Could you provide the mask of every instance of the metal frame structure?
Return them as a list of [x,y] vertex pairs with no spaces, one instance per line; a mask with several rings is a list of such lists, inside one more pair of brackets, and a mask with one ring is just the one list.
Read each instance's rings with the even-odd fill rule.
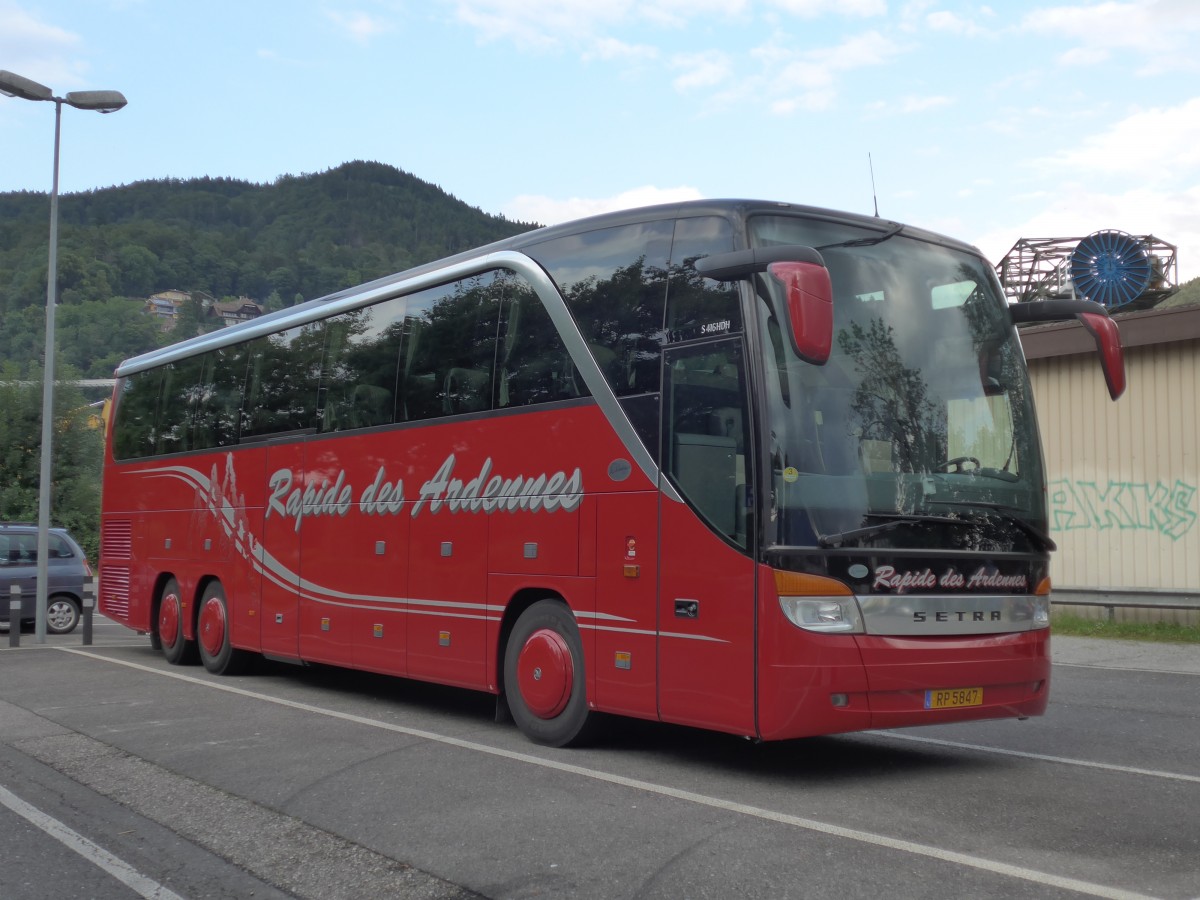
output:
[[[1074,298],[1076,294],[1071,275],[1071,261],[1077,247],[1087,237],[1060,237],[1056,238],[1023,238],[1017,241],[996,267],[1003,288],[1010,301],[1021,303],[1054,298]],[[1151,275],[1146,288],[1130,302],[1121,306],[1122,310],[1146,309],[1154,306],[1177,290],[1177,247],[1151,235],[1131,236],[1140,244],[1151,264]]]

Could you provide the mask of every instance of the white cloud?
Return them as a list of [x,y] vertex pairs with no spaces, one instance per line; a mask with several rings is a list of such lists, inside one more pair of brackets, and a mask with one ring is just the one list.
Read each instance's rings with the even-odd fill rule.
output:
[[345,12],[329,11],[325,14],[332,22],[352,39],[364,44],[374,37],[392,29],[389,23],[380,18],[361,11]]
[[910,95],[892,100],[872,102],[867,108],[873,112],[884,114],[906,114],[922,112],[940,108],[950,105],[954,102],[951,98],[944,96],[914,96]]
[[909,96],[902,99],[900,103],[900,111],[907,114],[926,111],[950,105],[953,101],[947,96],[933,96],[921,97]]
[[882,65],[901,52],[900,45],[875,30],[850,37],[837,46],[796,52],[780,38],[753,51],[752,55],[761,65],[765,74],[762,78],[770,97],[769,108],[777,114],[789,114],[799,109],[816,110],[829,108],[836,97],[836,76],[840,73],[863,67]]
[[742,14],[749,9],[750,0],[645,0],[635,5],[638,16],[650,22],[661,26],[678,28],[683,26],[693,19],[707,20],[719,16],[734,16]]
[[545,49],[559,45],[563,40],[576,40],[590,37],[605,25],[623,20],[629,13],[632,0],[607,0],[603,4],[590,0],[454,0],[454,18],[476,30],[481,40],[486,42],[503,39],[511,40],[520,46]]
[[1108,131],[1088,137],[1053,156],[1035,161],[1034,165],[1043,170],[1091,173],[1132,177],[1140,182],[1153,184],[1176,179],[1192,170],[1191,175],[1200,178],[1200,95],[1178,106],[1140,111],[1114,124]]
[[580,198],[557,199],[541,195],[520,195],[505,205],[504,213],[508,218],[518,221],[533,222],[548,225],[607,212],[657,204],[701,199],[702,195],[693,187],[683,186],[672,188],[662,188],[649,185],[631,189],[608,198]]
[[1,67],[49,86],[60,94],[81,84],[88,65],[80,60],[82,40],[78,35],[51,23],[25,9],[17,3],[0,0],[0,58],[3,62]]
[[591,49],[585,52],[582,58],[586,61],[596,60],[607,61],[619,60],[628,61],[648,61],[657,58],[659,54],[657,48],[642,44],[629,44],[613,38],[600,38],[593,43]]
[[671,60],[672,67],[683,72],[672,81],[675,88],[680,91],[715,87],[726,81],[732,73],[731,63],[727,55],[719,51],[709,51],[701,53],[678,55]]
[[985,33],[985,29],[973,22],[951,11],[940,10],[929,14],[926,18],[926,23],[931,30],[945,32],[958,35],[973,36]]
[[641,23],[663,28],[681,28],[692,20],[709,21],[716,17],[738,16],[748,9],[749,0],[576,0],[447,0],[457,20],[475,29],[483,41],[507,39],[523,47],[538,49],[549,49],[582,42],[589,43],[606,36],[608,29]]
[[1114,50],[1131,51],[1144,55],[1147,61],[1139,74],[1150,75],[1175,70],[1195,70],[1198,66],[1193,49],[1196,35],[1200,35],[1200,5],[1191,0],[1128,0],[1124,2],[1109,1],[1096,4],[1046,7],[1027,14],[1021,22],[1021,28],[1027,31],[1078,42],[1082,46],[1066,49],[1058,59],[1064,65],[1094,64],[1108,59]]
[[813,18],[828,13],[836,13],[842,15],[865,17],[887,15],[887,0],[770,0],[770,4],[790,14],[807,18]]

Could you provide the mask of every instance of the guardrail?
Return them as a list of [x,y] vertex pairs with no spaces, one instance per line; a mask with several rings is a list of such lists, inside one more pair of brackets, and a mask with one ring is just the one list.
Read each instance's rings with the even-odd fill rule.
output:
[[1099,607],[1105,609],[1108,621],[1115,621],[1116,609],[1137,609],[1159,611],[1200,611],[1200,594],[1177,592],[1150,593],[1133,591],[1075,590],[1056,589],[1051,593],[1051,606]]

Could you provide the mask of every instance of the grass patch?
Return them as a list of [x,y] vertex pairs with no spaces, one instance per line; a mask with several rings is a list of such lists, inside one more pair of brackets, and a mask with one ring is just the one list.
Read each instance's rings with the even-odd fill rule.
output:
[[1135,640],[1155,642],[1200,644],[1200,627],[1165,622],[1149,623],[1121,622],[1099,619],[1093,620],[1069,613],[1056,613],[1052,619],[1052,632],[1057,634],[1082,637]]

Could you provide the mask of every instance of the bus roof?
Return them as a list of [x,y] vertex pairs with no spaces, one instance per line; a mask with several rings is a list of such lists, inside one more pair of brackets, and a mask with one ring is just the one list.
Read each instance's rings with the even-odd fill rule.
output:
[[342,290],[211,333],[199,335],[127,360],[118,367],[116,374],[121,376],[321,319],[330,313],[330,304],[345,310],[430,286],[430,277],[445,270],[460,270],[474,262],[486,263],[487,258],[500,251],[517,251],[559,237],[642,222],[713,215],[742,218],[755,214],[792,214],[881,231],[901,228],[906,236],[981,255],[979,250],[969,244],[926,230],[867,215],[776,201],[728,199],[687,201],[621,210],[539,228]]

